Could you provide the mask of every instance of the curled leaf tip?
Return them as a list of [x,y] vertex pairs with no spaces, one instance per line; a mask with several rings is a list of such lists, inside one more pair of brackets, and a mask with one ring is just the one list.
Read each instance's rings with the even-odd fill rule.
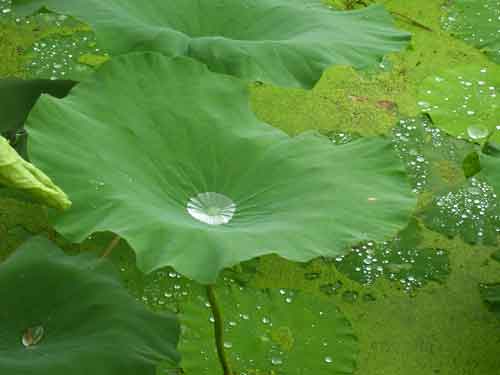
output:
[[62,210],[68,209],[72,204],[68,197],[58,186],[53,183],[51,179],[35,166],[21,158],[17,152],[12,148],[7,140],[0,136],[0,184],[25,191],[38,199],[48,206]]

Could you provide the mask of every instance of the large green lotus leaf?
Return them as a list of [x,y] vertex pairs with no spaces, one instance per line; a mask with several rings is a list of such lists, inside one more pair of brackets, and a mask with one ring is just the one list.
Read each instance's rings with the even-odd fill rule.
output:
[[486,68],[474,65],[457,67],[443,71],[430,76],[423,81],[419,89],[419,104],[423,112],[428,113],[436,125],[452,135],[480,143],[486,141],[489,135],[496,130],[500,116],[500,97],[498,97],[498,89],[500,85],[500,68]]
[[88,253],[72,257],[66,255],[46,239],[38,237],[28,241],[0,266],[0,284],[4,286],[0,291],[2,306],[0,313],[0,373],[15,375],[65,375],[69,373],[77,375],[101,375],[118,374],[127,375],[145,374],[155,375],[158,361],[167,360],[174,362],[179,359],[176,350],[179,333],[178,323],[174,315],[152,313],[128,294],[108,261],[103,261]]
[[11,147],[6,139],[0,136],[0,184],[5,186],[22,190],[36,197],[49,206],[63,210],[71,207],[71,202],[63,191],[53,183],[51,179],[40,170],[30,163],[26,161]]
[[29,151],[35,163],[49,173],[69,195],[75,206],[68,212],[55,218],[56,228],[73,241],[81,241],[93,232],[109,230],[125,238],[137,254],[139,267],[146,272],[168,265],[202,283],[212,283],[221,269],[263,254],[277,253],[291,260],[304,261],[320,256],[340,254],[350,243],[392,235],[405,224],[415,204],[403,167],[389,140],[379,138],[359,140],[336,147],[325,137],[315,133],[308,133],[292,138],[281,131],[258,121],[249,108],[246,85],[239,80],[210,72],[204,65],[185,57],[169,58],[153,53],[140,53],[116,58],[102,67],[93,78],[78,85],[66,99],[57,100],[49,96],[42,96],[26,123],[31,139]]
[[[290,375],[312,374],[325,375],[352,374],[355,368],[358,351],[356,338],[348,321],[331,301],[317,296],[309,296],[302,293],[288,290],[254,290],[234,286],[227,288],[220,288],[219,298],[225,321],[225,331],[224,344],[229,361],[234,368],[234,373]],[[208,302],[203,298],[186,305],[180,319],[185,327],[180,346],[183,357],[182,367],[188,374],[213,375],[220,368],[214,346],[215,341],[211,313]]]
[[500,63],[500,28],[499,24],[500,14],[500,4],[498,0],[455,0],[450,2],[451,4],[447,15],[443,20],[443,27],[468,43],[482,50],[495,62]]
[[86,0],[15,0],[12,5],[19,14],[31,14],[44,6],[58,12],[72,15],[90,24],[95,30],[99,44],[113,55],[117,55],[133,51],[157,51],[169,55],[187,55],[205,63],[214,71],[237,76],[245,79],[268,82],[285,86],[312,87],[327,67],[334,64],[347,64],[362,68],[376,64],[386,53],[400,50],[409,40],[410,35],[393,28],[391,16],[380,5],[353,12],[337,12],[327,8],[317,0],[200,0],[151,0],[146,3],[135,0],[90,1]]
[[29,113],[36,101],[42,93],[47,93],[57,97],[64,97],[74,85],[75,81],[40,79],[29,80],[15,79],[2,79],[0,82],[0,133],[9,131],[21,128]]

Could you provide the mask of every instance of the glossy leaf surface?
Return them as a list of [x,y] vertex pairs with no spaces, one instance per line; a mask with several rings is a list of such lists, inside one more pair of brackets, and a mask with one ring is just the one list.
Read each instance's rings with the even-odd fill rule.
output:
[[405,224],[415,202],[401,162],[393,151],[391,141],[380,138],[363,139],[341,146],[334,146],[327,138],[314,133],[308,133],[293,137],[257,120],[249,108],[246,87],[240,80],[210,72],[204,65],[185,57],[172,59],[157,54],[134,54],[113,59],[92,78],[78,85],[67,98],[60,100],[47,96],[42,97],[27,121],[30,137],[30,155],[36,164],[55,177],[55,181],[67,191],[74,204],[70,211],[54,218],[56,228],[73,241],[81,241],[94,232],[109,230],[125,238],[137,253],[139,269],[148,272],[169,264],[188,277],[203,283],[212,283],[221,269],[264,254],[275,253],[292,260],[305,261],[319,256],[340,254],[351,243],[392,235]]

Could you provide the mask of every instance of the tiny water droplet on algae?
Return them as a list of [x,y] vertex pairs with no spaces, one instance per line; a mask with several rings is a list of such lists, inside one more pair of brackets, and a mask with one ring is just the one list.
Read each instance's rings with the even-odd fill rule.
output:
[[36,345],[43,339],[44,335],[44,330],[43,326],[34,326],[36,327],[31,327],[26,330],[22,337],[22,342],[25,347],[30,347]]

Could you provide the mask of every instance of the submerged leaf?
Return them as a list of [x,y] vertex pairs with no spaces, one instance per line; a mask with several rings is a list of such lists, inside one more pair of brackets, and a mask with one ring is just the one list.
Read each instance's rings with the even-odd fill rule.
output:
[[484,143],[499,124],[500,114],[500,98],[498,94],[500,86],[500,68],[496,69],[472,65],[468,66],[457,67],[434,74],[423,81],[419,89],[419,105],[422,111],[429,114],[436,125],[451,135],[470,140],[477,143]]
[[94,0],[13,0],[13,9],[20,14],[30,14],[45,6],[54,11],[71,15],[92,25],[100,45],[115,56],[133,51],[156,51],[169,55],[187,55],[206,64],[214,71],[237,76],[249,80],[262,81],[285,86],[312,87],[327,67],[334,64],[348,64],[361,69],[375,64],[387,53],[400,50],[409,41],[409,34],[394,29],[390,15],[380,5],[352,12],[338,12],[330,10],[318,0],[216,0],[185,0],[181,1],[149,0],[147,4],[134,0],[109,0],[105,2]]
[[[358,351],[357,341],[350,324],[336,306],[330,300],[289,290],[252,290],[233,286],[219,289],[219,298],[225,321],[225,331],[224,344],[228,358],[236,373],[289,375],[294,374],[313,374],[322,375],[341,374],[346,375],[354,372]],[[207,301],[196,299],[185,306],[181,320],[186,328],[180,344],[180,349],[183,355],[182,368],[189,374],[212,375],[214,370],[219,366],[214,348],[213,320]]]
[[78,85],[66,99],[58,100],[46,95],[41,98],[27,121],[30,137],[30,154],[37,165],[49,172],[68,193],[74,204],[72,209],[53,219],[57,229],[74,241],[81,241],[94,232],[108,230],[123,236],[136,252],[139,267],[146,272],[168,265],[202,283],[213,283],[221,269],[264,254],[275,253],[292,260],[306,261],[316,257],[340,254],[347,245],[371,238],[379,239],[393,234],[405,224],[415,204],[402,164],[394,152],[390,141],[379,138],[358,140],[336,147],[325,136],[309,133],[292,138],[281,131],[258,121],[249,108],[246,85],[239,80],[210,72],[204,65],[184,57],[171,59],[157,53],[121,55],[101,68],[93,78]]
[[179,327],[174,315],[152,313],[127,293],[108,261],[103,261],[90,254],[84,254],[72,257],[66,255],[46,239],[38,237],[28,241],[0,266],[0,285],[9,286],[0,289],[2,307],[0,314],[0,373],[14,375],[64,375],[70,373],[76,375],[107,375],[111,374],[134,375],[138,374],[155,375],[157,363],[163,360],[175,362],[179,359],[176,349],[179,333]]
[[6,139],[0,136],[0,184],[25,191],[30,194],[38,198],[49,206],[63,210],[71,207],[71,202],[63,191],[53,183],[51,179],[40,170],[30,163],[21,158],[17,152],[11,147]]

